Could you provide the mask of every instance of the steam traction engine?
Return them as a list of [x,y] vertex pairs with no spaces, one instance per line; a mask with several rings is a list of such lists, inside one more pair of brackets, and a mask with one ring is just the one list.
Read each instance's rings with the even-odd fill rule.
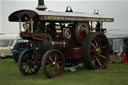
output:
[[[107,65],[109,56],[109,46],[108,41],[105,35],[104,36],[103,22],[113,22],[114,20],[115,19],[111,18],[104,17],[98,14],[88,14],[84,13],[74,12],[71,9],[67,8],[66,12],[64,12],[44,11],[46,8],[42,0],[39,0],[39,6],[37,7],[38,11],[26,10],[20,10],[13,13],[9,16],[9,21],[15,22],[19,22],[20,34],[22,38],[30,40],[30,45],[29,49],[26,50],[21,53],[19,57],[18,64],[19,69],[22,74],[26,75],[35,74],[39,71],[40,67],[42,67],[45,74],[48,78],[53,78],[58,76],[63,73],[64,67],[67,67],[76,66],[80,63],[84,63],[84,66],[88,68],[89,69],[102,69]],[[92,27],[94,22],[97,22],[96,27]]]

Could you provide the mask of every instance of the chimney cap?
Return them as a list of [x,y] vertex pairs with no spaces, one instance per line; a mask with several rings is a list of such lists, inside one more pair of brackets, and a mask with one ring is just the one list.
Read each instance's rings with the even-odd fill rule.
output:
[[47,10],[47,8],[44,3],[44,0],[38,0],[38,7],[37,5],[36,9],[45,11],[46,8]]
[[44,5],[39,5],[35,8],[39,10],[44,10],[48,8]]

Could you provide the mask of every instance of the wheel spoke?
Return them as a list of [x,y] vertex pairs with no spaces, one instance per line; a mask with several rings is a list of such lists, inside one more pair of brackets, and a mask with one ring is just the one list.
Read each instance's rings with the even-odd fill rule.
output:
[[101,39],[100,40],[97,36],[96,38],[98,43],[100,43]]
[[45,67],[48,68],[53,64],[49,64]]
[[108,46],[103,46],[101,47],[99,48],[101,49],[106,48]]
[[51,56],[49,56],[49,58],[53,63],[53,60]]
[[95,40],[96,46],[98,49],[98,43],[96,39]]
[[98,39],[100,38],[96,37],[95,42],[97,42],[96,45],[97,43],[97,48],[101,47],[100,46],[101,40],[103,39]]
[[90,44],[95,48],[97,47],[92,43],[89,41]]
[[33,73],[37,68],[37,66],[36,68],[34,64],[33,69]]
[[91,61],[94,66],[96,61],[96,59],[95,61],[94,56],[92,56]]
[[57,73],[59,71],[60,65],[59,64],[55,64],[55,69],[54,69]]
[[62,63],[59,61],[55,63],[60,64]]
[[33,68],[36,69],[37,69],[37,65],[34,65]]
[[57,57],[56,60],[57,61],[61,58],[59,57]]
[[28,65],[26,65],[24,69],[25,71],[27,69]]
[[55,73],[55,71],[54,68],[55,70],[54,66],[48,65],[47,66],[47,70],[50,75],[56,74]]
[[29,73],[30,69],[30,66],[28,66],[28,68],[27,72]]
[[94,58],[92,61],[93,66],[94,64],[95,66],[95,62],[96,62]]
[[59,69],[58,64],[55,64],[54,67],[54,69],[55,75],[58,71],[58,67]]
[[53,76],[55,73],[56,75],[55,68],[52,68],[52,72]]
[[32,73],[32,66],[30,66],[30,73]]
[[33,68],[31,68],[32,73],[36,70]]
[[55,63],[57,59],[57,54],[55,54]]
[[30,64],[29,66],[28,70],[29,68],[28,72],[31,73],[32,73],[32,66]]
[[96,59],[99,65],[102,66],[102,65],[99,59],[95,56]]
[[102,57],[102,58],[106,58],[106,57],[102,55],[98,55]]
[[101,41],[103,38],[101,36],[100,40],[98,37],[97,39],[99,44],[99,48],[101,48]]

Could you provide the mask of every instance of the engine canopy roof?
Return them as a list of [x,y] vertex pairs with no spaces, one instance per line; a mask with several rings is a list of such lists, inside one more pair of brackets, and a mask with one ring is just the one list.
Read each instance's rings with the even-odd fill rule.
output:
[[9,17],[9,21],[11,21],[18,22],[19,20],[20,19],[23,23],[26,19],[27,17],[27,20],[33,19],[35,20],[37,19],[47,21],[89,21],[104,22],[114,22],[114,18],[107,17],[102,15],[90,14],[79,12],[65,12],[49,11],[41,11],[25,10],[18,10],[20,11],[13,12]]

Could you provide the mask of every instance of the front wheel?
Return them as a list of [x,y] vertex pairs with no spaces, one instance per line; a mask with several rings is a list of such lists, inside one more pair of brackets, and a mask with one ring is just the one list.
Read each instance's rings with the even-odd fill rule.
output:
[[40,67],[40,63],[36,63],[39,62],[37,59],[35,59],[34,55],[32,50],[27,49],[23,51],[20,55],[18,61],[18,65],[20,72],[24,75],[28,75],[35,74],[39,71]]
[[108,40],[104,34],[100,33],[89,33],[87,37],[86,36],[83,42],[83,57],[85,66],[89,69],[102,69],[106,67],[109,59],[109,45]]
[[55,49],[50,49],[52,50],[49,50],[43,55],[42,60],[42,66],[44,74],[49,78],[52,78],[57,77],[62,74],[63,70],[64,70],[65,60],[63,55],[61,51],[60,53],[60,51]]

